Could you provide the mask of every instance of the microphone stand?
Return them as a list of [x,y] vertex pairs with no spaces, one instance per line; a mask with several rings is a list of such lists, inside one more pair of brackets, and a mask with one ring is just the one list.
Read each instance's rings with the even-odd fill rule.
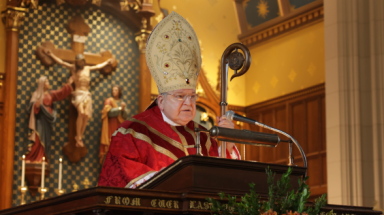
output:
[[293,159],[294,159],[292,153],[292,143],[294,143],[297,147],[298,148],[303,160],[304,166],[305,167],[307,167],[307,160],[304,152],[302,148],[298,142],[292,136],[285,132],[275,128],[269,126],[259,122],[255,121],[255,125],[268,129],[281,134],[289,138],[290,139],[289,144],[289,161],[288,165],[291,166],[298,166],[294,164]]
[[304,152],[298,141],[293,138],[292,136],[285,132],[267,125],[259,122],[255,120],[250,119],[236,114],[232,111],[228,111],[225,116],[231,120],[239,121],[251,124],[254,124],[263,128],[274,131],[275,132],[281,134],[290,139],[288,142],[289,142],[289,163],[288,165],[292,166],[296,166],[293,161],[292,150],[292,143],[294,143],[299,150],[303,160],[304,166],[307,167],[307,160]]

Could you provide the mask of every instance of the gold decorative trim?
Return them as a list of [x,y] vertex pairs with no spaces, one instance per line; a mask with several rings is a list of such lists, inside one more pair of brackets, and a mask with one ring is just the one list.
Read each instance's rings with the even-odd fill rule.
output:
[[189,155],[188,151],[186,147],[188,146],[188,144],[184,136],[177,130],[175,126],[171,126],[172,130],[176,132],[180,139],[182,143],[184,150],[184,151],[187,157]]
[[26,8],[28,7],[32,9],[37,9],[38,7],[39,0],[22,0],[21,4],[19,5],[22,7]]
[[[144,29],[141,30],[141,31],[135,34],[135,40],[137,43],[138,44],[140,53],[145,53],[146,51],[146,46],[147,40],[151,32]],[[146,21],[144,18],[143,25],[144,25],[143,28],[145,27],[146,29]],[[145,25],[144,23],[145,21]]]
[[145,173],[134,179],[129,182],[125,187],[126,188],[128,188],[133,184],[145,177],[150,174],[154,172],[157,172],[155,171],[150,171],[146,173]]
[[206,144],[207,153],[208,157],[210,157],[209,152],[212,144],[210,138],[210,136],[207,132],[207,140],[205,146]]
[[103,0],[92,0],[92,4],[97,5],[99,8],[101,5],[101,1]]
[[148,143],[149,144],[158,152],[167,156],[173,159],[173,160],[177,160],[178,158],[173,153],[166,149],[154,143],[153,142],[149,137],[144,134],[137,132],[130,128],[126,129],[124,128],[120,128],[111,136],[115,136],[119,132],[125,135],[127,134],[131,134],[133,137],[141,140]]
[[171,170],[182,162],[180,159],[179,162],[178,160],[175,164],[174,162],[174,165],[170,167],[165,170],[161,171],[160,174],[155,175],[155,177],[149,182],[142,186],[139,186],[138,189],[142,189],[149,185],[158,178],[160,177]]
[[171,145],[179,149],[184,152],[184,148],[182,144],[175,140],[163,134],[155,129],[151,127],[145,122],[132,118],[127,119],[132,122],[136,122],[141,124],[147,127],[148,130],[154,133],[164,140],[165,141],[169,142]]
[[[196,136],[195,132],[190,129],[186,126],[184,126],[185,130],[189,133],[191,134],[194,139],[195,144],[197,140],[196,141]],[[196,127],[197,126],[198,128],[198,123],[194,122],[194,127]]]
[[122,11],[130,11],[132,9],[134,11],[138,11],[141,7],[142,6],[140,1],[138,0],[135,1],[123,0],[124,1],[120,1],[121,12]]
[[6,10],[2,12],[2,21],[3,21],[5,25],[6,31],[19,31],[19,29],[25,17],[25,11],[27,11],[23,8],[9,7],[8,6]]
[[11,6],[7,6],[6,9],[6,10],[10,9],[11,10],[22,12],[27,12],[28,10],[28,8],[18,7]]
[[259,44],[268,40],[304,26],[310,24],[314,24],[323,21],[324,15],[324,10],[322,5],[319,7],[311,10],[307,12],[294,17],[285,21],[263,30],[259,31],[255,33],[250,36],[242,37],[242,35],[239,36],[239,40],[245,45],[249,47],[254,45]]

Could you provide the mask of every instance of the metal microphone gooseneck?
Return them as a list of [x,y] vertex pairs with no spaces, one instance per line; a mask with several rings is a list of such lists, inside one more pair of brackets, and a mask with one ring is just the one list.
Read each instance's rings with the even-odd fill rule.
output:
[[227,119],[231,120],[240,121],[245,123],[254,124],[261,127],[268,129],[281,134],[287,137],[292,141],[290,142],[289,143],[289,163],[288,165],[292,166],[296,165],[293,163],[292,148],[292,142],[294,143],[299,150],[305,167],[307,167],[307,160],[304,152],[302,148],[298,142],[292,136],[285,132],[275,128],[269,126],[252,119],[239,115],[230,110],[231,111],[227,111],[225,115]]

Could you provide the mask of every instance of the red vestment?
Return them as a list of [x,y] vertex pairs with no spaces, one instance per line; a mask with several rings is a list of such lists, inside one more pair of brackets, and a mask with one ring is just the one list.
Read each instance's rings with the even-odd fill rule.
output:
[[[101,172],[98,185],[103,186],[124,187],[128,188],[135,185],[138,182],[153,176],[156,172],[169,165],[179,158],[196,153],[196,148],[184,148],[183,145],[195,145],[196,135],[193,128],[197,126],[204,128],[191,120],[186,126],[172,126],[164,121],[160,110],[157,105],[147,110],[122,123],[111,139],[111,143]],[[218,143],[213,139],[208,137],[206,133],[200,132],[200,140],[202,152],[204,156],[211,156],[218,157]]]

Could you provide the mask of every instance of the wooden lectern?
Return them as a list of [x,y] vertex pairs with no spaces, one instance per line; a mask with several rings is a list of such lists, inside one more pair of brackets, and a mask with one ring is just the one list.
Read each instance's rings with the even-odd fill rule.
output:
[[[282,174],[287,171],[288,166],[256,162],[199,156],[193,155],[181,158],[155,176],[150,180],[140,186],[139,189],[148,189],[168,191],[195,192],[200,192],[216,194],[222,191],[229,194],[242,194],[249,193],[249,183],[255,183],[256,192],[263,196],[268,194],[268,190],[266,168],[269,167],[272,171],[276,173],[276,180],[280,178]],[[296,189],[299,187],[297,180],[306,174],[306,168],[302,167],[292,167],[293,169],[291,176],[291,186]]]
[[[194,156],[186,156],[176,161],[171,165],[160,172],[137,189],[132,189],[108,187],[96,187],[66,194],[56,197],[0,211],[0,215],[11,214],[37,214],[41,215],[50,214],[93,214],[97,215],[122,214],[141,214],[145,215],[182,214],[210,214],[210,204],[206,201],[206,197],[219,199],[218,192],[222,191],[233,194],[242,194],[249,191],[248,184],[252,182],[256,184],[256,191],[263,196],[267,193],[267,177],[265,173],[265,168],[270,167],[276,174],[278,179],[288,168],[288,166],[255,162],[233,160],[218,158]],[[322,210],[326,212],[332,210],[337,214],[361,214],[380,215],[382,213],[367,207],[358,207],[329,205]],[[305,174],[306,168],[300,167],[293,167],[293,172],[291,176],[292,187],[297,188],[297,179]]]

